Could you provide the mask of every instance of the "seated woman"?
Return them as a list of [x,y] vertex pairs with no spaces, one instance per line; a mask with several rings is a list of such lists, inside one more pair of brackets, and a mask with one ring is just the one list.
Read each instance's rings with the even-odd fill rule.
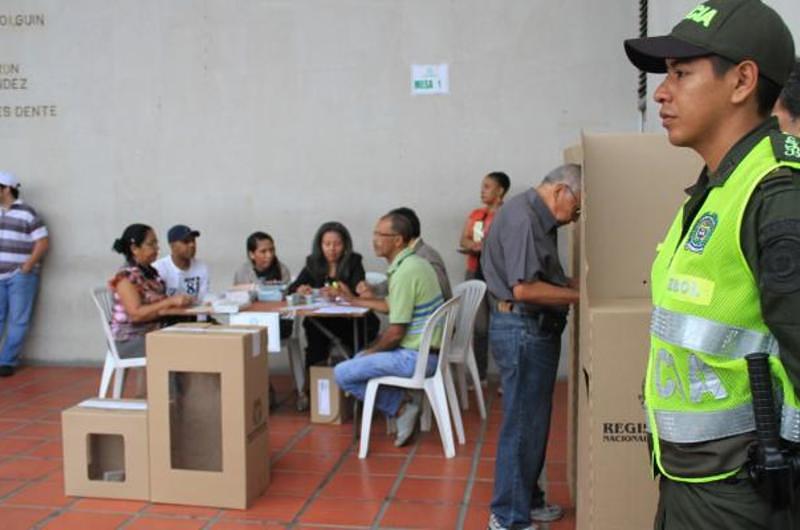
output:
[[[246,250],[249,261],[245,263],[234,273],[233,285],[259,283],[288,283],[291,279],[290,271],[277,257],[275,244],[273,238],[265,232],[257,231],[249,236],[246,241]],[[293,325],[291,321],[281,319],[280,324],[280,338],[285,339],[291,336]]]
[[113,295],[113,304],[111,328],[119,355],[123,358],[140,357],[145,355],[145,334],[162,326],[161,318],[163,310],[188,306],[193,302],[193,298],[185,294],[176,294],[167,298],[165,284],[152,264],[158,256],[158,244],[155,232],[149,226],[142,224],[132,224],[126,228],[121,237],[114,242],[113,249],[125,257],[125,263],[108,283]]
[[291,278],[289,269],[277,258],[274,240],[269,234],[257,230],[246,239],[246,250],[249,261],[243,264],[235,273],[233,281],[235,285],[241,284],[274,282],[279,283],[288,283]]
[[[366,278],[361,255],[353,251],[351,236],[345,226],[337,222],[327,222],[319,228],[314,238],[310,255],[307,257],[305,266],[297,278],[289,287],[289,292],[297,292],[301,294],[310,294],[314,288],[336,287],[337,283],[341,283],[352,292],[356,292],[356,285]],[[339,341],[352,352],[354,348],[353,321],[347,318],[321,318],[305,317],[303,324],[307,337],[306,367],[325,362],[329,356],[332,337]],[[379,322],[376,316],[371,313],[359,321],[359,337],[363,336],[365,325],[367,341],[372,341],[377,334]],[[362,348],[367,345],[359,344]]]

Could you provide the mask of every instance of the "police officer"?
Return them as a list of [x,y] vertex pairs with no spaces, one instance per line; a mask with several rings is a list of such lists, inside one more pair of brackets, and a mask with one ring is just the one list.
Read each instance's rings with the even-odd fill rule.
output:
[[744,355],[756,351],[768,352],[774,380],[783,394],[780,432],[785,444],[800,443],[800,145],[798,138],[782,133],[770,111],[795,62],[792,34],[778,14],[759,0],[709,0],[695,7],[667,36],[627,40],[624,49],[635,66],[647,72],[667,73],[654,95],[671,144],[694,149],[707,163],[663,240],[652,268],[653,309],[650,356],[645,383],[645,397],[653,460],[660,478],[660,499],[654,527],[661,529],[766,529],[798,527],[787,521],[799,503],[777,515],[748,478],[748,449],[755,441],[751,396]]

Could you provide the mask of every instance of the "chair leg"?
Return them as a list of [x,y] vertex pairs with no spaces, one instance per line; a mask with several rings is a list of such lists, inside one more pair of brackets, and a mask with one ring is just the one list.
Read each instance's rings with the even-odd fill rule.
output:
[[456,366],[459,389],[459,398],[462,410],[469,410],[469,399],[467,387],[466,371],[465,367],[463,363],[458,363]]
[[361,425],[361,435],[359,453],[358,458],[363,459],[367,457],[368,450],[371,424],[372,420],[374,405],[378,387],[379,386],[376,382],[370,381],[367,385],[362,412]]
[[432,422],[432,414],[431,405],[429,400],[423,400],[423,407],[420,419],[420,432],[428,432],[431,430]]
[[467,357],[467,367],[470,373],[475,390],[476,398],[478,405],[481,419],[486,420],[486,410],[477,364],[473,355]]
[[465,436],[462,418],[456,393],[451,371],[448,370],[443,373],[445,387],[452,417],[452,421],[456,431],[458,441],[461,445],[465,444]]
[[113,356],[109,350],[107,352],[102,372],[98,397],[103,398],[107,397],[108,390],[110,385],[111,379],[114,369],[114,361]]
[[455,457],[455,449],[449,415],[445,388],[441,377],[437,376],[426,382],[425,389],[427,397],[430,401],[440,434],[446,459]]
[[112,397],[115,399],[120,399],[122,395],[123,388],[125,376],[125,368],[116,368],[115,371],[114,381],[114,385]]

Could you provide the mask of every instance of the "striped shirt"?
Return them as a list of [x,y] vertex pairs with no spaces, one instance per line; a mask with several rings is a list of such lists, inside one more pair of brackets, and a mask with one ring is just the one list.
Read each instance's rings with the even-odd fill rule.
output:
[[[407,248],[395,257],[388,271],[389,290],[387,300],[389,307],[389,323],[407,325],[405,335],[399,347],[414,350],[419,349],[426,321],[444,301],[435,270],[428,261],[414,254],[413,249]],[[442,332],[439,330],[434,336],[432,347],[439,347]]]
[[[33,251],[35,242],[48,236],[48,231],[42,220],[33,208],[23,203],[22,199],[16,199],[8,209],[0,208],[0,278],[11,276],[25,262],[29,259]],[[34,270],[38,270],[38,262]]]

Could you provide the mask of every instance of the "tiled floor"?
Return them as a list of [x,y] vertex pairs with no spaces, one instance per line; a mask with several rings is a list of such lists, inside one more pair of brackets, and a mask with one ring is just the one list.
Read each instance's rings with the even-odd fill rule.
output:
[[[91,530],[98,529],[214,529],[218,530],[372,528],[485,529],[492,488],[493,462],[500,419],[500,399],[493,390],[486,393],[490,410],[488,421],[482,424],[474,406],[466,414],[467,445],[457,447],[456,458],[445,460],[436,431],[418,436],[410,446],[397,450],[386,435],[382,420],[375,422],[368,459],[357,460],[352,424],[329,426],[310,424],[307,415],[295,412],[287,378],[275,377],[280,406],[271,415],[271,484],[267,492],[246,511],[166,505],[143,502],[64,497],[61,467],[60,410],[96,393],[100,369],[34,367],[22,369],[15,377],[0,380],[0,529],[13,530],[30,528]],[[565,481],[566,385],[561,382],[557,387],[545,481],[550,501],[572,506]],[[563,521],[549,525],[549,530],[574,530],[574,511],[570,506]]]

